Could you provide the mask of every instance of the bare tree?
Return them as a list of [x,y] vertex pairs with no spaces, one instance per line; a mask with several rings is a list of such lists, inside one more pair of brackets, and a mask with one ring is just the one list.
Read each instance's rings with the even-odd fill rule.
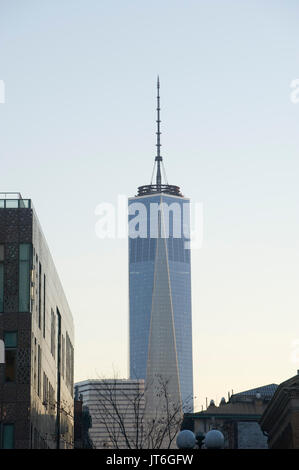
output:
[[[183,418],[182,403],[174,403],[171,399],[171,395],[169,389],[169,380],[159,376],[154,388],[148,384],[126,390],[126,387],[120,387],[120,382],[117,378],[111,379],[100,379],[94,387],[98,401],[96,407],[94,414],[94,420],[102,427],[102,433],[106,435],[107,439],[106,445],[117,449],[121,448],[136,449],[163,449],[172,447],[176,436],[180,430]],[[156,393],[154,403],[159,403],[155,408],[147,409],[148,393]]]

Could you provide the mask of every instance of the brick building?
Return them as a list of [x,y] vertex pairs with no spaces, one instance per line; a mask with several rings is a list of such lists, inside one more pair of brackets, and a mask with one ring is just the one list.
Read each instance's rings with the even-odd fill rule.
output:
[[23,199],[19,193],[0,194],[0,340],[4,340],[5,350],[5,363],[0,365],[0,448],[71,448],[73,444],[73,338],[74,334],[73,319],[49,250],[30,199]]

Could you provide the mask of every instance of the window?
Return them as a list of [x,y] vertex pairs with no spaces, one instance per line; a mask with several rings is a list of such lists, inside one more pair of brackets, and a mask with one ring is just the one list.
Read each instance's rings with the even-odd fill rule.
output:
[[41,282],[42,274],[41,263],[39,263],[39,267],[38,284],[38,325],[41,330],[41,304],[42,306],[41,297],[42,290],[41,287]]
[[35,449],[39,449],[39,433],[37,429],[35,428],[34,427],[34,431],[33,435],[34,433],[33,448]]
[[45,339],[46,323],[46,276],[44,273],[43,295],[43,336]]
[[5,203],[5,207],[8,208],[18,208],[19,206],[18,199],[6,199]]
[[2,448],[5,449],[13,449],[14,447],[14,424],[3,424],[2,439]]
[[70,380],[70,343],[71,345],[70,340],[67,332],[66,335],[66,363],[65,378],[66,384],[69,388]]
[[0,312],[3,312],[4,310],[4,245],[0,245]]
[[14,382],[16,375],[16,358],[17,336],[17,332],[4,332],[5,354],[5,382]]
[[51,353],[55,360],[55,329],[56,331],[55,324],[55,317],[53,309],[51,309]]
[[[34,314],[34,317],[37,323],[38,323],[38,308],[39,304],[38,293],[39,277],[38,264],[38,256],[35,250],[35,256],[34,273],[35,277],[34,278],[34,298],[36,302],[35,303],[35,308],[36,309],[32,308],[32,317]],[[34,255],[33,258],[34,260]]]
[[73,393],[73,376],[74,356],[74,352],[72,344],[69,337],[68,333],[66,333],[66,357],[65,372],[66,384],[72,395]]
[[56,408],[57,416],[56,420],[57,430],[57,445],[58,449],[60,447],[59,443],[61,430],[61,419],[60,415],[61,397],[61,316],[59,311],[57,307],[56,306],[57,320],[57,387],[56,391],[57,403],[57,410]]
[[35,337],[34,339],[34,343],[33,360],[33,379],[34,389],[37,390],[37,376],[36,372],[37,356],[37,342]]
[[39,344],[38,346],[38,362],[37,379],[37,393],[40,398],[41,396],[41,348]]
[[49,407],[48,411],[50,415],[55,413],[56,404],[55,399],[55,392],[53,387],[49,381]]
[[74,349],[71,343],[71,368],[70,385],[70,389],[71,395],[73,398],[73,393],[74,375]]
[[47,375],[46,375],[44,371],[43,376],[43,404],[47,407],[49,403],[49,383]]
[[15,331],[13,332],[5,332],[4,336],[5,340],[5,347],[8,348],[16,348],[17,344],[17,332]]
[[63,335],[62,334],[61,349],[61,374],[64,379],[65,369],[65,339]]
[[19,251],[19,312],[28,312],[30,309],[30,270],[31,248],[31,244],[20,244]]

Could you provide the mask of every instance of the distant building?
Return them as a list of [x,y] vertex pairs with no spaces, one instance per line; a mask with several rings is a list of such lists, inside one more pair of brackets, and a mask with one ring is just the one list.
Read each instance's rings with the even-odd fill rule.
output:
[[75,391],[74,410],[74,448],[93,448],[93,444],[91,439],[89,435],[89,430],[92,426],[92,419],[87,406],[83,406],[82,396],[78,397]]
[[260,419],[277,387],[275,383],[231,395],[228,402],[223,397],[217,407],[212,399],[206,411],[184,415],[183,428],[192,430],[195,434],[200,433],[205,434],[212,429],[218,429],[223,433],[225,440],[224,447],[230,449],[259,449],[268,448],[267,437],[262,431],[259,423]]
[[287,380],[280,384],[268,405],[261,418],[261,427],[268,436],[269,449],[299,449],[299,370],[297,375]]
[[[91,426],[89,431],[89,435],[94,448],[100,449],[107,448],[128,448],[126,441],[126,437],[134,449],[134,444],[138,430],[136,424],[136,417],[141,417],[144,412],[144,380],[118,379],[104,379],[102,380],[86,380],[75,384],[75,394],[82,398],[83,408],[87,408],[91,418]],[[121,429],[122,425],[125,430],[125,436]]]
[[18,193],[0,194],[0,338],[5,344],[5,364],[0,364],[0,425],[1,431],[0,448],[36,448],[73,448],[73,340],[74,334],[73,319],[61,284],[45,239],[30,199],[23,199]]

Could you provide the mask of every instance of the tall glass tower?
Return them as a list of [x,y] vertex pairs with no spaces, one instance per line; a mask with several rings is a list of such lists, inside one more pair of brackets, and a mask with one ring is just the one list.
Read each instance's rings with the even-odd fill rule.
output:
[[[159,376],[167,380],[172,400],[181,402],[184,411],[193,411],[192,325],[191,302],[190,237],[190,201],[182,195],[179,187],[168,184],[166,179],[162,182],[161,170],[165,173],[161,154],[160,131],[160,86],[158,77],[157,88],[157,151],[151,184],[138,187],[138,195],[129,199],[129,313],[130,357],[130,378],[151,381]],[[154,174],[156,179],[153,185]]]

